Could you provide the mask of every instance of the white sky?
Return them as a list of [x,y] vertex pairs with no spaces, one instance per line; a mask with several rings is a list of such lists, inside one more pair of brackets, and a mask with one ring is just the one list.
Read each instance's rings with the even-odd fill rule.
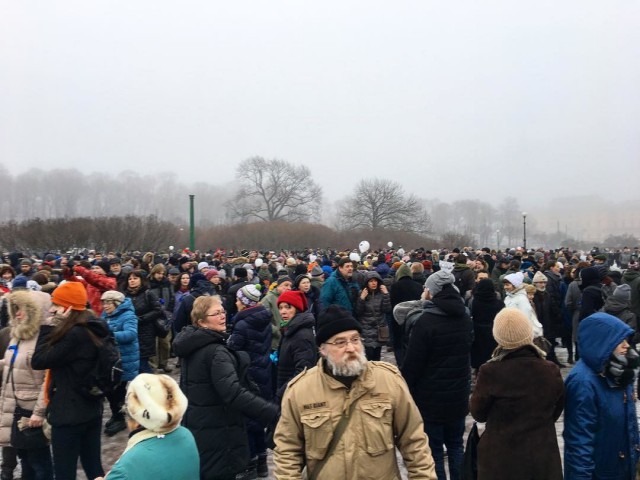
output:
[[372,176],[392,178],[419,196],[449,200],[477,197],[494,203],[508,195],[520,197],[523,208],[541,197],[601,191],[605,188],[619,199],[638,198],[637,181],[640,165],[640,2],[634,0],[496,1],[253,1],[28,1],[0,0],[0,162],[14,174],[30,168],[74,167],[86,171],[174,171],[182,181],[201,180],[222,184],[232,180],[236,164],[249,156],[277,157],[309,167],[330,202],[350,193],[350,181]]

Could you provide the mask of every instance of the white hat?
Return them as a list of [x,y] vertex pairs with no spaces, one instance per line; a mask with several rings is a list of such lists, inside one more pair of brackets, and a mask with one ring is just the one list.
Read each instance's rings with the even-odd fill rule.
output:
[[205,268],[210,268],[210,266],[207,262],[203,261],[201,262],[199,262],[197,266],[197,270],[200,271]]
[[140,425],[151,431],[159,433],[169,433],[178,427],[187,408],[188,401],[176,382],[167,375],[157,375],[142,373],[132,380],[127,388],[126,407],[128,414]]

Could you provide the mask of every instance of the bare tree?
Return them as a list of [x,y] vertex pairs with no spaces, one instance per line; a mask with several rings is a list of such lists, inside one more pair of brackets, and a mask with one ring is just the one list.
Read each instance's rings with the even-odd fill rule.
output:
[[428,233],[431,229],[431,221],[422,201],[413,195],[405,195],[402,186],[398,183],[384,179],[363,179],[358,183],[352,196],[347,197],[339,213],[340,225],[342,229],[355,229],[360,228],[401,230],[416,233]]
[[236,177],[239,183],[239,187],[234,197],[225,204],[227,208],[227,218],[233,222],[246,222],[253,219],[268,221],[306,222],[312,220],[319,220],[321,211],[322,189],[312,179],[310,171],[306,166],[295,166],[285,161],[276,159],[268,160],[261,157],[252,157],[240,163],[236,171]]

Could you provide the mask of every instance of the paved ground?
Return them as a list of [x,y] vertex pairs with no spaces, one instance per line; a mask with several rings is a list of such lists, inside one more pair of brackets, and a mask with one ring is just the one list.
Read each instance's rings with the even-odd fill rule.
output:
[[[119,457],[126,445],[128,438],[127,432],[123,431],[111,437],[102,436],[102,456],[103,466],[107,472]],[[564,445],[562,437],[563,417],[561,416],[556,425],[558,441],[562,453]],[[567,357],[565,349],[557,348],[556,352],[561,362],[564,363]],[[383,351],[383,360],[396,364],[392,353]],[[104,423],[110,416],[110,411],[107,403],[105,401],[105,414],[103,419]],[[473,424],[473,419],[469,416],[467,418],[467,433]],[[82,479],[86,478],[80,466],[78,469],[78,478]],[[273,471],[272,457],[270,452],[269,459],[270,471]],[[177,369],[170,375],[178,381],[178,375]],[[562,373],[565,377],[570,368],[564,368]],[[403,473],[403,478],[407,478],[402,464],[401,469]],[[19,478],[19,472],[16,472],[16,478]],[[269,477],[269,479],[275,479],[274,475]],[[176,360],[172,360],[172,363]]]

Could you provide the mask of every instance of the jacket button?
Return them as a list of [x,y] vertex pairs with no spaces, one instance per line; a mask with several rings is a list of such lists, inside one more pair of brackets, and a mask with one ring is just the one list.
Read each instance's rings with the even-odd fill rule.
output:
[[619,458],[623,459],[625,458],[625,454],[621,452],[619,452]]

